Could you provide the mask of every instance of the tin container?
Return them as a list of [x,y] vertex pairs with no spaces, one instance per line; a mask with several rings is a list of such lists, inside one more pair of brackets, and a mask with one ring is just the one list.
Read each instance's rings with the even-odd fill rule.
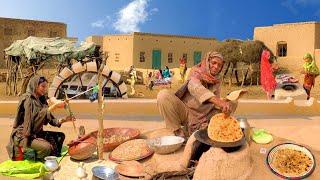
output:
[[96,166],[92,168],[93,179],[96,180],[94,179],[109,180],[118,180],[120,179],[119,175],[120,174],[113,169],[105,166]]
[[45,161],[44,165],[45,169],[49,171],[50,172],[52,172],[58,169],[59,167],[59,165],[57,161],[57,157],[53,156],[47,156],[46,158],[45,156]]
[[250,144],[251,138],[250,139],[251,135],[251,129],[250,125],[247,120],[247,118],[243,117],[238,117],[237,120],[238,120],[240,124],[240,128],[241,128],[245,135],[246,140],[248,144]]

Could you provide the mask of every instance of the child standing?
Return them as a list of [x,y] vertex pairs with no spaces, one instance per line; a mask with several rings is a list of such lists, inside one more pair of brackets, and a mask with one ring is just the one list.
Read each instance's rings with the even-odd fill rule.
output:
[[311,99],[310,98],[311,89],[314,85],[315,83],[315,79],[320,73],[315,61],[310,53],[308,53],[304,55],[303,59],[305,63],[303,65],[303,69],[302,74],[306,75],[305,76],[304,78],[304,82],[303,86],[307,94],[307,100]]

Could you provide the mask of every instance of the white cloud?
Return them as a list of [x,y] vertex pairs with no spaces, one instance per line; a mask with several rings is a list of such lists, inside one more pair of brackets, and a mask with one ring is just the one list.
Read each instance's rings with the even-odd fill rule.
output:
[[113,24],[114,29],[119,32],[124,33],[136,32],[140,31],[139,25],[143,24],[144,23],[148,20],[148,17],[156,12],[158,12],[158,8],[154,8],[148,12],[147,10],[148,2],[151,0],[134,0],[122,9],[117,13],[117,20]]
[[320,1],[318,0],[295,0],[295,3],[297,4],[310,5],[308,4],[313,5],[320,4]]
[[297,15],[302,12],[300,12],[298,11],[298,7],[301,6],[305,8],[308,7],[313,7],[313,9],[316,9],[314,13],[314,16],[318,18],[320,18],[320,0],[283,0],[281,3],[281,5],[285,7],[295,15]]
[[298,14],[298,10],[295,8],[292,0],[286,0],[282,2],[281,5],[285,7],[291,12],[296,15]]
[[104,26],[104,20],[99,20],[90,24],[92,25],[90,26],[97,28],[103,28]]
[[96,28],[104,28],[109,24],[111,23],[111,17],[109,16],[105,16],[107,17],[102,20],[98,20],[92,23],[91,22],[91,27]]
[[152,15],[159,11],[158,8],[155,8],[151,9],[149,14]]

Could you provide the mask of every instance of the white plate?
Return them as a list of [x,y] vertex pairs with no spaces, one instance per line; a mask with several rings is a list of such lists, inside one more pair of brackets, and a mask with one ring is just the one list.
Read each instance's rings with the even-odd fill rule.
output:
[[[300,145],[289,143],[283,143],[285,144],[280,144],[272,148],[269,152],[267,158],[267,163],[268,165],[274,173],[282,177],[287,178],[304,178],[308,176],[312,173],[315,168],[315,159],[313,155],[310,150],[309,150],[305,147]],[[272,164],[272,163],[275,153],[282,149],[290,149],[300,151],[302,152],[306,155],[311,159],[312,163],[311,167],[306,172],[301,174],[298,176],[292,176],[279,172]]]

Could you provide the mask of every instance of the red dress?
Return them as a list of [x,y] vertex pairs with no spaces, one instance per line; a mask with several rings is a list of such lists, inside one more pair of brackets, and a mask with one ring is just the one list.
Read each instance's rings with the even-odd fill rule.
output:
[[270,93],[271,92],[275,89],[276,85],[275,77],[274,77],[271,65],[269,61],[270,56],[270,52],[267,50],[263,50],[261,57],[260,72],[260,80],[263,90]]

